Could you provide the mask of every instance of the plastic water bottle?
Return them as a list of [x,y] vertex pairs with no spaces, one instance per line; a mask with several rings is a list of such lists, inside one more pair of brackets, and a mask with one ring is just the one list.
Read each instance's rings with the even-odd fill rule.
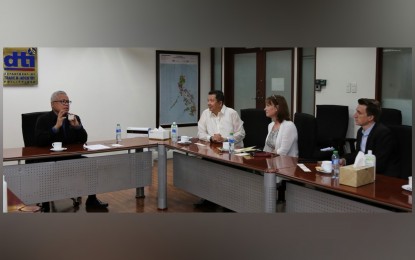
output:
[[229,138],[228,136],[229,148],[229,153],[233,153],[235,149],[235,143],[234,134],[232,133],[231,132]]
[[173,124],[171,126],[171,139],[173,143],[176,143],[178,140],[178,127],[176,123],[177,122],[173,122]]
[[7,195],[7,184],[5,180],[5,176],[3,174],[3,213],[7,213],[8,212]]
[[333,178],[338,178],[339,174],[339,155],[337,150],[334,150],[333,153],[332,158],[331,156],[333,168]]
[[121,134],[121,128],[120,124],[117,124],[116,129],[116,142],[118,143],[122,141]]
[[365,156],[365,166],[373,166],[374,168],[374,180],[376,177],[376,157],[372,152],[372,150],[368,150],[368,152]]

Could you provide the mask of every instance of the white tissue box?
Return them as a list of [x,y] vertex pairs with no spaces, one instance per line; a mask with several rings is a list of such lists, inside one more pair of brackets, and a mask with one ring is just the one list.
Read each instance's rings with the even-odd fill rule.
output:
[[149,139],[161,140],[165,140],[170,139],[170,131],[150,130],[149,133]]
[[353,165],[347,165],[349,166],[340,167],[339,180],[339,184],[355,187],[357,187],[371,183],[373,183],[375,179],[374,167],[372,165],[371,167],[367,166],[358,167],[354,168]]

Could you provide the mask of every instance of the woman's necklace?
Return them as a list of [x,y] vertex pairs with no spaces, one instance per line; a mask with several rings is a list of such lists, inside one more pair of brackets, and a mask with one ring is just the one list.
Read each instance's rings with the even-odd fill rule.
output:
[[280,126],[280,123],[279,122],[275,122],[275,123],[272,130],[274,131],[279,130]]

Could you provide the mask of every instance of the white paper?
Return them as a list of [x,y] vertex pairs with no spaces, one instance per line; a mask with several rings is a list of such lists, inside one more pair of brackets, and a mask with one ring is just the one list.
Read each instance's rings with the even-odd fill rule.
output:
[[284,91],[284,78],[272,78],[271,81],[272,91]]
[[253,148],[256,146],[253,146],[244,148],[236,149],[235,148],[235,153],[239,153],[252,151],[256,150],[255,151],[257,150]]
[[122,147],[124,145],[118,144],[113,144],[110,146],[115,147]]
[[305,172],[311,172],[311,170],[303,164],[301,163],[296,164]]
[[333,151],[336,149],[333,147],[328,147],[324,148],[321,148],[320,151]]
[[355,161],[353,165],[354,168],[358,167],[362,167],[365,166],[365,156],[363,152],[361,151],[360,150],[356,157]]
[[96,150],[105,149],[109,149],[110,147],[104,145],[98,144],[94,145],[84,145],[84,148],[90,150]]

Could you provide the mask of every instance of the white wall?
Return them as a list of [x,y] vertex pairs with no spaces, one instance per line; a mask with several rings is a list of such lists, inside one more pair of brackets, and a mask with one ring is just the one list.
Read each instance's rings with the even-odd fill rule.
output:
[[[38,48],[38,70],[39,81],[37,86],[25,87],[3,87],[3,148],[18,147],[24,146],[21,130],[21,114],[36,111],[50,111],[50,95],[57,90],[65,90],[72,101],[71,112],[80,115],[82,122],[89,135],[89,141],[114,139],[115,135],[115,125],[120,122],[124,134],[126,127],[133,126],[156,127],[156,49],[150,48]],[[200,87],[200,110],[207,109],[206,99],[210,88],[210,48],[202,49],[183,49],[175,51],[189,51],[201,53]],[[181,127],[180,134],[195,136],[197,132],[197,127]]]
[[[125,134],[125,128],[129,126],[141,126],[156,127],[156,61],[154,48],[38,48],[39,74],[39,85],[31,87],[3,87],[3,148],[23,146],[21,130],[21,114],[34,111],[43,111],[50,110],[50,94],[56,90],[65,90],[73,102],[70,108],[73,112],[80,115],[84,125],[89,134],[89,141],[113,139],[116,123],[120,123]],[[316,92],[316,104],[331,104],[348,105],[350,115],[348,137],[355,137],[358,128],[354,124],[353,116],[359,97],[375,98],[375,88],[376,48],[317,48],[316,57],[316,79],[327,79],[327,86],[322,88],[322,92]],[[210,48],[202,49],[181,49],[176,51],[195,51],[201,53],[201,82],[200,105],[201,112],[207,108],[206,100],[210,87]],[[197,127],[181,127],[180,134],[195,136],[197,132]],[[346,85],[351,82],[357,82],[357,93],[346,93]]]
[[[376,48],[317,48],[316,55],[316,79],[327,79],[327,86],[316,92],[316,104],[328,104],[345,105],[349,106],[349,127],[347,137],[355,137],[358,128],[354,123],[353,115],[359,98],[375,98],[376,53]],[[346,85],[354,81],[357,85],[357,93],[346,93]]]

